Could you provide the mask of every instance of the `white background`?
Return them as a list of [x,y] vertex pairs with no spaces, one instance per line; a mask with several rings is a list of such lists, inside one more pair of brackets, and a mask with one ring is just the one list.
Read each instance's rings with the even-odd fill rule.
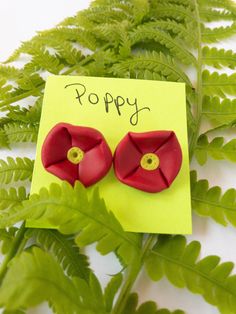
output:
[[[20,42],[31,38],[37,30],[43,30],[52,27],[66,17],[73,15],[79,10],[87,7],[90,1],[68,0],[58,0],[50,1],[42,0],[38,1],[26,0],[0,0],[0,61],[4,61],[14,49],[18,47]],[[145,273],[140,275],[134,288],[135,291],[139,292],[141,302],[152,299],[157,301],[160,307],[166,307],[172,310],[179,308],[183,309],[189,314],[214,314],[218,313],[217,309],[209,305],[203,300],[201,296],[192,294],[185,289],[178,289],[169,284],[166,278],[157,283],[150,282]],[[229,226],[226,228],[217,224],[209,219],[203,218],[193,215],[193,235],[188,237],[189,240],[199,240],[202,245],[201,257],[208,255],[213,254],[221,256],[223,261],[231,261],[236,262],[236,228]],[[236,187],[236,165],[230,162],[210,160],[205,166],[200,167],[194,162],[191,168],[198,169],[199,178],[208,178],[211,185],[220,185],[224,190],[231,187]],[[102,258],[92,247],[88,250],[90,255],[91,265],[94,270],[101,281],[105,284],[109,278],[108,274],[113,274],[120,269],[119,265],[112,254]],[[34,157],[34,147],[26,144],[25,149],[18,147],[11,152],[0,150],[0,159],[9,155],[14,156],[19,155],[23,156],[27,155]],[[32,310],[28,312],[32,314],[41,313],[47,313],[45,307],[39,307]],[[235,41],[227,40],[224,46],[229,49],[236,49]],[[231,137],[235,134],[231,133]]]

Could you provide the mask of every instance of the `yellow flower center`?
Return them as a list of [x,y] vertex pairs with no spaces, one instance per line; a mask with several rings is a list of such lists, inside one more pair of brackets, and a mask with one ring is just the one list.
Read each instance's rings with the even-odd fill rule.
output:
[[84,156],[84,152],[78,147],[73,147],[69,149],[67,153],[67,158],[70,162],[74,164],[78,164],[83,160]]
[[144,154],[141,159],[140,164],[143,169],[150,171],[157,169],[159,165],[160,161],[157,155],[153,153],[146,153],[148,154]]

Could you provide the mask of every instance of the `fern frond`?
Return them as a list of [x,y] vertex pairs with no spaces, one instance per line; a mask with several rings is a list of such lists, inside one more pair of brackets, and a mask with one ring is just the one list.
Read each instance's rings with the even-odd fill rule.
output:
[[201,31],[202,37],[202,41],[205,43],[213,43],[221,41],[223,39],[228,38],[236,34],[236,23],[233,23],[232,25],[224,27],[223,26],[214,28],[209,28],[202,26],[202,33]]
[[157,242],[153,249],[150,253],[146,260],[146,268],[150,278],[156,281],[160,280],[165,275],[172,284],[180,288],[187,287],[191,292],[201,294],[206,301],[207,302],[217,307],[221,313],[234,313],[236,301],[236,285],[235,276],[229,276],[234,266],[231,262],[220,263],[220,258],[217,256],[208,256],[200,260],[198,258],[200,251],[200,243],[196,241],[186,244],[186,239],[182,236],[168,236],[164,235],[159,237]]
[[231,95],[236,95],[236,73],[234,73],[228,76],[226,73],[222,74],[220,74],[217,72],[210,73],[208,70],[204,70],[202,74],[202,80],[203,90],[205,94],[210,96],[213,95],[217,95],[225,99],[226,95],[226,94]]
[[52,256],[38,248],[34,247],[30,252],[24,252],[20,255],[14,258],[8,271],[3,281],[0,293],[0,305],[7,310],[16,310],[22,308],[30,308],[42,302],[47,301],[51,304],[55,312],[59,314],[65,314],[78,313],[85,314],[106,313],[104,306],[101,288],[95,276],[91,274],[89,283],[75,276],[73,280],[66,276],[60,266]]
[[[1,124],[0,126],[0,147],[3,148],[9,148],[9,144],[8,139],[4,131],[4,130],[1,129]],[[7,120],[7,124],[9,121],[10,120]]]
[[232,69],[236,68],[236,54],[232,50],[218,49],[214,47],[212,48],[205,46],[202,50],[202,54],[203,62],[208,65],[212,66],[218,69],[222,68],[223,67],[228,67]]
[[196,60],[194,56],[187,49],[182,42],[177,40],[173,38],[167,33],[166,32],[143,25],[144,26],[139,26],[137,29],[132,32],[131,37],[132,44],[134,45],[139,42],[143,42],[147,41],[152,40],[159,43],[168,49],[173,57],[179,59],[182,63],[191,64],[195,64]]
[[20,69],[17,68],[12,66],[0,65],[0,77],[5,79],[8,80],[13,80],[18,78],[21,74],[22,73]]
[[176,37],[174,38],[178,38],[184,41],[185,43],[194,47],[196,47],[196,36],[194,36],[193,31],[193,25],[189,22],[186,26],[181,23],[176,22],[175,20],[167,19],[163,20],[161,19],[153,22],[150,22],[143,24],[149,27],[158,28],[159,28],[170,33],[170,35],[174,34]]
[[131,294],[130,294],[125,307],[122,313],[120,314],[184,314],[185,312],[181,310],[176,310],[172,312],[165,308],[162,309],[158,308],[158,307],[156,303],[152,301],[148,301],[144,303],[139,305],[138,294],[134,293],[133,293]]
[[0,189],[0,210],[4,210],[20,204],[23,201],[27,199],[27,194],[25,189],[26,188],[21,186],[17,189],[11,187],[9,190],[4,189]]
[[236,227],[236,189],[229,189],[222,194],[222,189],[218,186],[214,186],[209,189],[209,184],[207,180],[197,180],[197,175],[196,171],[191,171],[191,190],[192,208],[198,215],[203,216],[210,217],[220,224],[227,226],[228,222],[229,222]]
[[153,74],[157,74],[166,78],[166,80],[171,81],[184,82],[191,87],[191,82],[185,73],[178,67],[176,65],[170,56],[164,54],[160,52],[160,53],[153,52],[151,53],[147,52],[144,54],[140,54],[135,56],[131,59],[124,61],[122,61],[114,65],[111,70],[114,74],[118,76],[136,78],[136,77],[141,78],[145,78],[146,71]]
[[22,220],[31,219],[45,220],[58,228],[62,233],[69,234],[80,232],[75,242],[80,246],[84,246],[98,241],[97,249],[102,255],[114,251],[127,263],[139,252],[141,238],[140,234],[128,233],[123,230],[120,224],[116,219],[112,212],[108,212],[104,202],[99,196],[96,190],[90,201],[87,198],[87,191],[78,181],[74,188],[64,181],[61,186],[57,184],[52,184],[49,190],[44,188],[40,190],[39,195],[35,194],[30,196],[29,200],[22,203],[19,207],[15,207],[0,213],[0,228],[4,228]]
[[213,97],[205,96],[203,99],[202,114],[204,115],[213,122],[217,124],[228,124],[232,122],[236,119],[236,99],[231,100],[227,98],[222,100],[222,102],[217,96]]
[[195,16],[191,9],[182,5],[179,5],[171,3],[167,3],[167,5],[165,1],[165,4],[157,4],[156,7],[152,8],[150,15],[154,17],[152,18],[158,19],[169,18],[182,22],[191,22],[196,20]]
[[203,21],[210,22],[226,20],[228,20],[230,21],[234,19],[234,15],[230,12],[226,10],[221,11],[219,10],[214,9],[207,7],[209,8],[201,9],[199,10],[200,16]]
[[206,8],[204,9],[211,7],[226,10],[234,14],[236,13],[236,9],[235,2],[230,0],[207,0],[209,1],[202,0],[198,0],[198,5],[199,3],[200,8]]
[[208,141],[208,137],[204,134],[199,137],[195,150],[195,156],[200,165],[202,165],[206,163],[208,156],[212,157],[212,158],[217,160],[221,160],[225,159],[234,162],[236,162],[236,139],[231,140],[225,144],[224,145],[224,141],[225,141],[223,137],[218,137],[214,138],[211,142]]
[[39,123],[41,115],[42,103],[42,98],[39,98],[35,103],[33,106],[29,106],[29,108],[22,108],[18,106],[9,108],[9,112],[7,113],[7,117],[12,120],[15,121],[26,123],[31,123],[29,124],[35,123]]
[[80,253],[79,249],[76,245],[72,236],[67,236],[62,234],[55,230],[45,229],[28,229],[26,235],[27,237],[35,239],[36,243],[44,250],[52,254],[60,264],[69,277],[79,277],[88,281],[89,276],[90,272],[88,260],[86,256]]
[[38,125],[36,124],[31,124],[15,121],[10,123],[4,124],[2,131],[5,135],[9,144],[27,142],[35,142],[37,141],[38,129]]
[[7,160],[5,161],[1,159],[0,160],[0,183],[7,184],[11,183],[12,182],[23,181],[28,179],[31,180],[33,169],[34,161],[26,157],[22,158],[16,157],[16,160],[11,157],[7,157]]
[[119,274],[114,275],[108,283],[104,291],[104,296],[106,307],[107,313],[110,313],[112,310],[114,299],[122,283],[123,277],[121,273],[117,273]]
[[11,227],[6,230],[7,229],[0,229],[0,233],[1,249],[1,253],[3,254],[7,254],[9,251],[11,247],[11,245],[13,241],[18,230],[19,229],[15,227]]

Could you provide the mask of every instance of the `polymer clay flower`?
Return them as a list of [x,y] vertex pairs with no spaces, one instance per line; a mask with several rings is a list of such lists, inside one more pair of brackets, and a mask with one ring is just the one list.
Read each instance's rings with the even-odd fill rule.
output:
[[103,136],[100,132],[90,127],[76,126],[65,123],[59,123],[52,128],[47,135],[42,147],[42,151],[41,155],[44,168],[49,172],[63,180],[69,181],[68,182],[73,185],[77,179],[87,187],[95,183],[104,177],[109,170],[112,164],[112,153]]
[[115,173],[118,179],[125,184],[144,191],[153,193],[161,191],[169,187],[177,175],[181,167],[182,161],[182,154],[180,145],[174,132],[172,131],[150,131],[152,132],[140,133],[134,133],[130,132],[121,140],[116,149],[114,159],[114,167]]

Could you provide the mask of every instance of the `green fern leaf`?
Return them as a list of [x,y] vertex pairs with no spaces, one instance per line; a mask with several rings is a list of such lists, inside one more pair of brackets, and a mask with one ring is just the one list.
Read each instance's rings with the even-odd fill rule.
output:
[[207,2],[204,0],[198,0],[198,5],[199,3],[200,8],[212,8],[210,7],[221,9],[228,10],[226,11],[233,13],[231,14],[235,14],[236,13],[236,9],[235,2],[230,0],[208,0]]
[[90,202],[87,198],[87,192],[78,181],[73,189],[68,183],[63,182],[62,186],[53,183],[48,190],[44,188],[40,190],[39,195],[35,194],[30,196],[29,200],[22,203],[19,207],[15,207],[0,213],[0,228],[4,228],[22,220],[31,219],[36,219],[50,222],[52,225],[57,226],[62,233],[69,234],[80,232],[76,239],[76,243],[80,246],[84,246],[92,243],[97,242],[97,249],[102,255],[114,251],[124,260],[126,264],[139,252],[141,238],[140,234],[128,233],[123,230],[120,224],[116,219],[112,212],[108,212],[106,207],[104,201],[100,199],[96,190]]
[[187,44],[191,46],[196,47],[197,44],[196,39],[193,32],[193,25],[189,22],[186,26],[181,23],[179,23],[174,20],[168,19],[164,20],[160,20],[162,19],[147,23],[144,25],[154,28],[154,29],[159,28],[170,33],[170,35],[174,34],[176,39],[177,38],[178,38],[182,40]]
[[173,57],[177,57],[181,62],[188,64],[195,64],[196,62],[195,58],[194,57],[185,47],[182,42],[178,41],[170,36],[169,34],[163,31],[156,29],[143,25],[144,26],[139,26],[131,35],[131,40],[133,45],[139,42],[143,42],[147,41],[152,40],[159,43],[167,48],[173,56]]
[[16,157],[18,158],[14,159],[11,157],[7,157],[7,161],[0,159],[0,183],[7,184],[11,183],[12,182],[23,181],[28,179],[31,180],[33,169],[34,161],[33,161],[26,157],[22,158]]
[[230,21],[234,19],[234,15],[230,12],[226,10],[221,11],[207,7],[209,8],[201,9],[199,10],[200,16],[203,21],[210,22],[226,20],[230,20]]
[[151,73],[160,75],[166,78],[166,80],[171,81],[184,82],[191,87],[191,82],[182,70],[176,66],[174,62],[170,56],[166,56],[162,53],[151,52],[153,53],[146,52],[145,54],[140,54],[126,61],[122,61],[112,67],[113,74],[124,77],[133,77],[144,78],[145,72],[147,71]]
[[112,277],[105,289],[104,293],[104,297],[106,306],[106,310],[109,314],[111,311],[113,306],[113,302],[116,295],[122,283],[122,281],[123,277],[121,273],[119,273],[114,276],[112,276]]
[[205,94],[210,96],[215,94],[225,99],[226,95],[226,94],[231,95],[236,95],[236,73],[234,73],[228,76],[227,74],[220,74],[216,72],[211,73],[207,70],[204,70],[202,74],[203,84],[203,89]]
[[[0,147],[5,148],[3,147],[8,148],[9,148],[9,144],[8,139],[4,131],[4,130],[1,129],[1,124],[0,126]],[[10,120],[6,121],[9,122],[9,121]],[[2,122],[2,119],[1,120]]]
[[232,69],[234,69],[236,66],[236,53],[235,53],[231,50],[218,49],[214,47],[212,48],[205,46],[202,51],[203,62],[208,65],[212,66],[218,69],[222,68],[223,67],[228,67]]
[[42,98],[39,98],[32,107],[30,105],[28,109],[24,108],[16,107],[11,107],[9,108],[9,112],[7,113],[7,117],[12,120],[15,121],[26,123],[31,123],[29,124],[35,123],[39,123],[41,115],[42,105]]
[[197,175],[196,171],[191,171],[191,191],[192,207],[197,214],[201,216],[211,217],[213,219],[218,223],[226,226],[229,221],[232,225],[236,226],[236,189],[231,189],[227,190],[223,195],[220,186],[214,186],[209,189],[209,184],[207,180],[201,180],[197,181]]
[[182,5],[179,5],[171,3],[167,3],[167,5],[165,1],[165,4],[159,4],[157,3],[155,7],[153,7],[150,13],[155,19],[171,18],[172,19],[182,22],[182,21],[187,22],[191,22],[195,20],[197,20],[196,19],[193,13],[189,7],[186,7]]
[[214,123],[218,125],[227,124],[229,124],[233,122],[236,118],[236,99],[231,100],[227,98],[222,100],[222,101],[217,96],[213,97],[205,96],[203,99],[202,114],[204,115]]
[[56,230],[44,229],[28,229],[26,236],[31,239],[35,239],[36,243],[44,250],[54,255],[54,256],[64,269],[68,276],[73,277],[79,277],[88,281],[90,272],[88,265],[88,261],[86,256],[81,254],[78,247],[75,245],[74,238],[70,236],[66,236],[61,234]]
[[180,288],[188,288],[191,292],[201,294],[207,302],[217,307],[221,313],[235,313],[236,297],[235,287],[236,285],[235,276],[229,276],[233,268],[233,263],[229,262],[219,264],[221,259],[217,256],[208,256],[201,260],[197,261],[200,250],[200,242],[194,241],[186,245],[186,239],[182,236],[159,236],[158,240],[152,251],[150,253],[146,260],[146,268],[149,275],[155,281],[159,280],[165,275],[172,284]]
[[12,80],[16,79],[21,75],[22,71],[19,69],[12,66],[0,65],[0,77],[5,79],[8,80]]
[[236,162],[236,139],[234,139],[224,144],[224,138],[222,137],[218,137],[214,138],[211,142],[209,142],[207,136],[204,134],[199,137],[195,150],[195,156],[200,165],[202,165],[206,163],[208,156],[208,155],[214,159],[218,160],[222,160],[225,159],[234,162]]
[[166,309],[157,309],[157,305],[156,303],[152,301],[148,301],[138,306],[138,294],[134,293],[133,293],[131,294],[130,294],[124,309],[121,314],[184,314],[184,311],[180,310],[176,310],[172,312],[165,308]]
[[8,271],[3,281],[0,291],[0,305],[7,310],[16,310],[22,308],[27,308],[32,307],[44,301],[49,301],[56,313],[61,314],[69,314],[73,313],[88,314],[93,314],[98,313],[105,314],[103,299],[98,299],[98,293],[95,289],[101,289],[93,274],[91,275],[89,285],[84,280],[79,278],[69,279],[64,273],[62,269],[52,256],[38,248],[33,248],[32,252],[24,252],[19,256],[14,258]]
[[9,190],[1,189],[0,190],[0,210],[3,210],[20,204],[22,201],[27,199],[27,195],[26,191],[24,187],[19,187],[18,190],[14,188],[11,187]]
[[31,124],[14,121],[15,122],[5,124],[2,131],[3,131],[7,139],[7,142],[10,144],[22,142],[35,142],[37,141],[38,129],[38,125],[36,124]]
[[223,26],[215,28],[207,28],[203,26],[202,25],[202,30],[201,34],[202,36],[202,41],[205,43],[213,43],[218,42],[221,40],[232,36],[235,35],[236,31],[236,23],[234,23],[230,26],[224,27]]
[[1,253],[5,255],[6,254],[8,253],[11,247],[11,245],[15,238],[15,236],[18,230],[19,229],[15,227],[11,227],[6,230],[7,229],[0,229],[0,233],[1,249]]

